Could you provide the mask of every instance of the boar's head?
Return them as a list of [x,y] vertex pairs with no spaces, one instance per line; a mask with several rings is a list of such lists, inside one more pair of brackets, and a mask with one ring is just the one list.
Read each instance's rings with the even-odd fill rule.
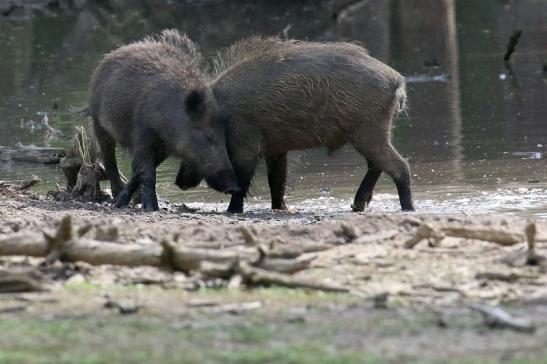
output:
[[183,123],[181,133],[177,133],[175,151],[175,155],[182,159],[181,167],[177,176],[176,184],[183,189],[194,187],[204,178],[214,182],[209,185],[219,192],[234,193],[240,190],[231,164],[229,160],[226,148],[226,130],[228,118],[228,114],[221,109],[210,91],[206,91],[199,89],[193,89],[188,92],[184,101],[185,112],[188,119]]

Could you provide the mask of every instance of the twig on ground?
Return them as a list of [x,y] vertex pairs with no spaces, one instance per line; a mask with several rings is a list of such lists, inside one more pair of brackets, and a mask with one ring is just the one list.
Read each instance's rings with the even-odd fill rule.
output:
[[238,268],[238,272],[242,275],[244,279],[248,284],[255,285],[257,284],[262,285],[276,285],[291,288],[301,288],[319,290],[329,292],[349,292],[349,288],[329,284],[316,282],[308,280],[292,277],[288,275],[275,272],[270,272],[263,269],[253,267],[247,263],[241,263]]
[[486,325],[493,328],[497,327],[506,328],[522,332],[533,333],[536,328],[534,324],[527,319],[514,317],[500,307],[494,307],[482,304],[472,303],[467,306],[472,310],[482,313]]
[[26,305],[15,305],[3,307],[0,307],[0,314],[5,313],[10,313],[23,311],[27,309],[29,305],[28,304]]
[[503,59],[506,63],[507,62],[511,59],[510,58],[514,52],[520,38],[522,34],[522,30],[515,30],[512,34],[507,45],[506,52],[504,55]]
[[539,278],[538,276],[524,275],[512,272],[511,273],[489,272],[480,272],[475,275],[475,278],[479,280],[495,280],[507,282],[515,282],[521,279],[535,279]]

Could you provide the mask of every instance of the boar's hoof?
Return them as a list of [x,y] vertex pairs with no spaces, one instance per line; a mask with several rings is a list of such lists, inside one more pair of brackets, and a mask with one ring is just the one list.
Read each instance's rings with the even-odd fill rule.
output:
[[365,207],[365,203],[361,204],[352,203],[351,207],[354,212],[360,212],[364,211]]
[[114,199],[113,202],[113,206],[117,208],[123,208],[128,206],[130,201],[131,197],[126,191],[122,190]]
[[242,208],[241,209],[237,208],[228,208],[227,212],[231,214],[240,214],[244,212]]
[[227,212],[233,214],[242,213],[244,212],[243,205],[243,200],[240,196],[234,195],[232,195],[232,198],[228,207]]
[[143,193],[142,209],[147,212],[158,211],[159,207],[157,199],[155,193],[151,194]]

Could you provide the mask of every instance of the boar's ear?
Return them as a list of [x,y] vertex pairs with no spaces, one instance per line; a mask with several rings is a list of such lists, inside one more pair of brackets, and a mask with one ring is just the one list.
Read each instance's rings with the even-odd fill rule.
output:
[[193,116],[197,116],[201,114],[204,110],[205,106],[205,96],[203,91],[198,90],[194,89],[195,90],[190,91],[186,97],[185,104],[186,110],[189,114]]

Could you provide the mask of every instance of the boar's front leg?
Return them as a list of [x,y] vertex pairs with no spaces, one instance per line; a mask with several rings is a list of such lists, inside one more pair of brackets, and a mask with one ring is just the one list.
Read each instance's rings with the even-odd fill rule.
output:
[[131,178],[125,186],[117,195],[114,199],[114,206],[118,208],[122,208],[128,206],[129,202],[130,202],[133,195],[138,188],[141,182],[141,178],[140,174],[135,172],[135,166],[133,166],[133,172]]
[[256,156],[255,158],[245,159],[241,162],[236,160],[232,160],[232,164],[241,191],[232,194],[228,209],[227,211],[230,213],[243,213],[244,198],[245,198],[249,189],[254,173],[258,159]]
[[142,208],[146,211],[155,211],[159,209],[155,188],[156,180],[156,168],[167,156],[165,149],[158,140],[152,136],[151,133],[146,133],[141,137],[137,137],[135,141],[136,148],[134,148],[134,158],[132,164],[132,177],[125,187],[115,200],[115,207],[124,207],[128,205],[133,195],[139,186],[142,185]]
[[352,207],[353,211],[359,212],[364,210],[364,209],[370,202],[372,198],[374,188],[382,172],[382,170],[375,166],[371,161],[367,159],[368,166],[368,170],[364,178],[359,187],[355,197],[354,202],[351,207]]
[[271,196],[272,210],[287,210],[287,208],[284,200],[287,172],[287,152],[265,157],[267,166],[268,180]]

